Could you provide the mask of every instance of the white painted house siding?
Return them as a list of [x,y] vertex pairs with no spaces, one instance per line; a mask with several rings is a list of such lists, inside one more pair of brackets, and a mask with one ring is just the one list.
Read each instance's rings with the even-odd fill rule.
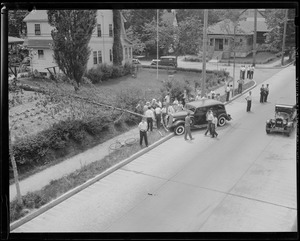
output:
[[[28,34],[25,43],[27,42],[29,48],[33,48],[35,54],[32,61],[32,69],[41,72],[47,73],[48,71],[44,68],[52,67],[57,65],[53,58],[53,52],[50,48],[50,44],[45,42],[52,42],[51,31],[54,28],[49,25],[46,10],[39,10],[31,13],[23,20],[27,23]],[[91,52],[90,57],[87,64],[87,69],[95,67],[99,64],[100,54],[102,58],[102,63],[112,64],[113,40],[113,14],[112,10],[97,10],[97,23],[96,27],[93,32],[89,45]],[[121,40],[123,48],[123,65],[126,61],[130,61],[132,58],[132,45],[126,40],[126,33],[124,27],[124,19],[122,18]],[[41,35],[35,35],[35,24],[40,24]],[[38,50],[44,50],[44,58],[39,58],[38,54]],[[101,36],[98,36],[98,24],[100,24]],[[95,53],[96,51],[97,61],[95,65],[94,59]],[[126,47],[127,49],[127,57],[126,59],[125,52]]]

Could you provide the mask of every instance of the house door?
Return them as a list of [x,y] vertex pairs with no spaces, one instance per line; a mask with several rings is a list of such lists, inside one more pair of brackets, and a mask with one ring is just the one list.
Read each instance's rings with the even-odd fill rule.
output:
[[223,39],[215,39],[215,50],[218,51],[223,51]]

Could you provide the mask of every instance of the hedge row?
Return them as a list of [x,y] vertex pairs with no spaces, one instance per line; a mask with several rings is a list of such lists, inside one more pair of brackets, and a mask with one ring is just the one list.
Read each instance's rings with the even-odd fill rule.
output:
[[115,65],[101,64],[94,68],[89,69],[85,75],[85,77],[86,77],[91,80],[93,84],[100,83],[103,81],[107,81],[107,80],[125,76],[132,73],[133,67],[132,63],[126,62],[124,65],[120,66]]

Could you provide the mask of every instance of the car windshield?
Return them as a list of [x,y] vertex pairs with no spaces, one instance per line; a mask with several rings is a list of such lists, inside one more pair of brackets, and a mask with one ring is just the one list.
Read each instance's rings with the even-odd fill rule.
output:
[[195,112],[196,109],[197,108],[191,105],[187,104],[185,106],[186,111],[187,110],[191,110],[189,111]]
[[289,116],[289,114],[285,112],[277,112],[276,115],[278,117],[282,117],[283,119],[287,119]]

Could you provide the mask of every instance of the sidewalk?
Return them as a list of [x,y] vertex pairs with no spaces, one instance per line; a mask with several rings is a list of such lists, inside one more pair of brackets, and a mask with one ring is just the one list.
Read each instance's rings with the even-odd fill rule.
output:
[[[51,180],[59,179],[60,178],[71,173],[85,165],[87,165],[98,160],[100,160],[110,153],[109,146],[114,143],[118,140],[123,142],[127,139],[131,138],[135,138],[139,139],[139,132],[137,127],[132,130],[122,134],[101,144],[83,152],[64,161],[58,164],[48,168],[21,181],[20,182],[20,186],[21,194],[24,195],[28,192],[36,191],[41,189],[45,186],[50,183]],[[270,77],[270,73],[259,73],[258,69],[254,75],[254,80],[258,83],[262,82]],[[16,196],[16,190],[15,183],[9,186],[10,192],[10,200],[12,201]],[[218,94],[223,95],[225,90],[223,85],[214,91]],[[239,72],[239,67],[235,70]],[[245,83],[246,83],[250,80],[246,80]],[[237,85],[234,86],[237,88]],[[276,65],[276,63],[273,64]]]

